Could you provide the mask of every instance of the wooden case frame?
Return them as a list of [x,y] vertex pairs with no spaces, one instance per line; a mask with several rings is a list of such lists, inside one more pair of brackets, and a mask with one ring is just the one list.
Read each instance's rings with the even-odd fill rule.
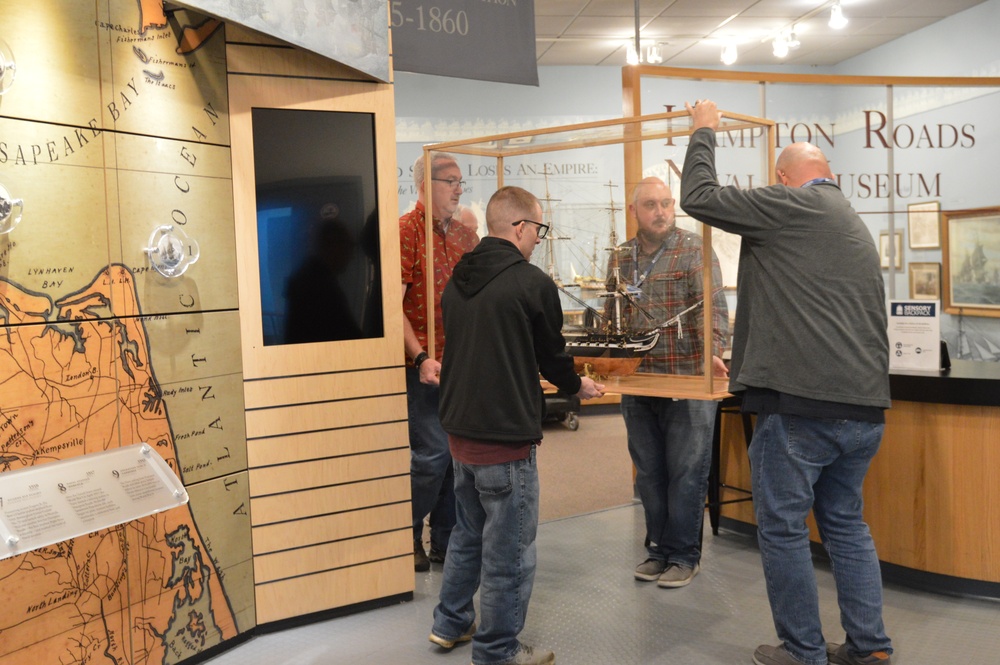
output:
[[[576,124],[431,144],[424,147],[425,172],[430,174],[430,163],[433,153],[444,152],[491,158],[496,161],[497,188],[504,186],[504,159],[509,157],[621,144],[625,152],[624,184],[628,190],[642,180],[641,143],[651,140],[668,140],[693,134],[687,110],[664,113]],[[640,374],[602,379],[608,392],[615,393],[693,399],[720,399],[728,395],[728,381],[713,376],[711,354],[705,354],[704,374],[691,376],[659,374]],[[775,123],[768,119],[724,111],[718,132],[754,129],[762,131],[767,137],[763,147],[764,172],[773,180],[775,148]],[[712,305],[711,298],[706,298],[704,310],[704,339],[711,339]],[[704,224],[702,237],[704,255],[712,253],[712,228]],[[711,293],[711,263],[706,261],[703,276],[705,293]],[[626,217],[626,234],[628,238],[634,237],[636,229],[634,219]],[[432,194],[429,177],[425,183],[425,200],[430,202]],[[433,317],[429,317],[428,340],[434,339]],[[426,233],[430,238],[432,221],[428,215]],[[432,264],[432,248],[428,244],[427,263]],[[425,285],[429,296],[433,285],[429,283]]]

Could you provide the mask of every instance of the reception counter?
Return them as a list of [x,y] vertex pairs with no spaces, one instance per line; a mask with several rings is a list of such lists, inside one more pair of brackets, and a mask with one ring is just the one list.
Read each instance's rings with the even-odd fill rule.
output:
[[[881,448],[873,462],[864,487],[865,517],[873,535],[886,579],[947,593],[1000,598],[1000,364],[954,361],[951,370],[938,373],[898,372],[891,375],[892,408],[886,412],[886,430]],[[734,500],[746,496],[737,489],[751,487],[743,421],[738,413],[722,414],[720,428],[720,478],[723,484],[722,500]],[[740,528],[754,524],[750,502],[721,505],[722,525]],[[819,540],[810,517],[813,540]]]

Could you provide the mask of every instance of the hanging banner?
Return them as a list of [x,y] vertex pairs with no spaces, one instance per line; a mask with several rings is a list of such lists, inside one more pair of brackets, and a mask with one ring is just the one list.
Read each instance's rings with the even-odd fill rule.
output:
[[[269,0],[265,2],[248,2],[244,0],[177,0],[176,3],[216,17],[222,21],[236,23],[316,53],[385,82],[389,81],[388,31],[384,0],[354,0],[350,2],[323,3],[304,2],[300,0]],[[202,25],[199,29],[204,30],[210,27]]]
[[392,30],[392,54],[394,70],[480,80],[538,86],[533,0],[390,0],[390,23]]

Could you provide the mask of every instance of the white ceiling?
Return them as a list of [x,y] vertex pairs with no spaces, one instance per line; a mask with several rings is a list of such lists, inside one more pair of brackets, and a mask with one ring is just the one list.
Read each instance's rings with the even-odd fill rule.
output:
[[[984,0],[842,0],[843,13],[849,22],[845,28],[835,31],[827,25],[833,0],[639,0],[639,24],[642,41],[659,44],[665,66],[701,67],[720,65],[720,52],[726,39],[738,44],[738,65],[763,66],[786,63],[798,66],[832,66],[978,4]],[[539,66],[566,65],[625,65],[626,43],[635,41],[635,0],[534,0],[537,60]],[[772,38],[778,33],[795,25],[800,46],[782,60],[772,54]]]

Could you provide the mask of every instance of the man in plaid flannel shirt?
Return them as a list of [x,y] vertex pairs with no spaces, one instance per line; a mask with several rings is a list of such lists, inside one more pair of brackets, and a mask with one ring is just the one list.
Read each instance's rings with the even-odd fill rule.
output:
[[[660,587],[673,588],[687,585],[700,570],[700,538],[711,458],[711,446],[717,402],[622,395],[621,408],[627,430],[629,451],[636,469],[636,486],[645,511],[647,559],[636,567],[635,579],[657,582]],[[668,186],[660,178],[650,177],[636,185],[629,207],[638,222],[636,237],[618,247],[620,274],[635,297],[638,307],[628,307],[626,320],[633,330],[644,330],[666,322],[703,301],[702,237],[675,226],[675,200]],[[645,356],[637,371],[664,374],[701,375],[704,370],[703,307],[697,307],[663,330],[657,345]],[[713,317],[711,348],[713,368],[716,376],[729,376],[722,357],[728,335],[728,311],[718,261],[713,252]],[[652,321],[637,308],[652,316]]]

